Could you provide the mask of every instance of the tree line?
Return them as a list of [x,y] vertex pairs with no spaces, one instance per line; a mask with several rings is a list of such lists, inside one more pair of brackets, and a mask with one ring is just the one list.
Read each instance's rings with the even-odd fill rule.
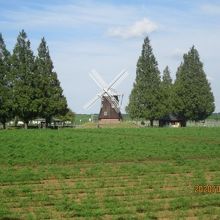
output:
[[17,37],[17,41],[11,54],[6,47],[1,32],[0,35],[0,121],[5,129],[6,122],[16,117],[17,117],[24,122],[25,128],[27,128],[29,121],[39,117],[44,118],[46,122],[46,127],[51,121],[53,116],[59,115],[63,117],[73,112],[68,107],[66,98],[65,97],[53,65],[45,38],[42,38],[37,51],[36,57],[31,49],[31,44],[24,30],[22,30]]
[[168,65],[163,72],[162,79],[161,78],[159,68],[148,37],[145,37],[141,53],[137,63],[136,73],[136,77],[129,99],[129,103],[126,110],[132,119],[139,119],[150,120],[150,125],[153,126],[153,121],[158,120],[170,114],[174,115],[182,119],[182,126],[186,126],[187,119],[197,121],[206,119],[210,115],[211,115],[215,108],[214,99],[210,84],[207,79],[203,68],[203,64],[200,60],[199,54],[195,47],[190,48],[189,52],[183,55],[183,60],[177,70],[175,82],[172,82]]

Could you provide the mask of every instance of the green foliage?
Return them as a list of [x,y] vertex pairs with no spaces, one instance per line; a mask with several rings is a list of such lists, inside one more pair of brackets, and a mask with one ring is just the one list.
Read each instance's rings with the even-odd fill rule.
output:
[[23,29],[18,35],[16,44],[13,50],[12,57],[6,47],[1,34],[0,35],[0,121],[5,128],[5,123],[14,117],[24,121],[26,129],[29,121],[38,117],[45,118],[47,124],[51,121],[52,117],[57,115],[64,116],[72,120],[73,115],[72,112],[68,111],[66,98],[64,97],[62,89],[56,73],[53,69],[53,65],[45,39],[43,37],[38,49],[38,56],[35,58],[30,46],[30,42],[27,38],[27,35]]
[[27,38],[26,34],[23,29],[19,34],[17,38],[17,42],[14,48],[12,56],[12,63],[13,85],[13,98],[14,106],[13,104],[14,111],[14,115],[16,115],[20,118],[27,124],[29,120],[35,118],[38,114],[37,86],[37,77],[35,71],[34,56],[32,51],[30,47],[30,42]]
[[68,109],[67,113],[64,115],[58,115],[58,118],[65,122],[67,121],[71,121],[69,122],[73,123],[75,119],[75,113],[70,109]]
[[148,37],[146,37],[143,46],[141,55],[138,60],[137,64],[136,75],[136,79],[131,93],[129,99],[129,103],[126,110],[133,119],[136,118],[148,119],[152,121],[159,118],[161,116],[160,101],[160,95],[161,97],[160,88],[160,74],[155,56],[153,55],[152,48],[150,44],[150,41]]
[[207,118],[209,119],[220,120],[220,113],[213,113]]
[[165,116],[170,115],[168,114],[172,113],[173,107],[172,108],[173,96],[173,87],[172,80],[170,75],[170,71],[168,67],[167,65],[163,72],[163,75],[161,85],[161,98],[160,102],[162,115]]
[[186,210],[190,208],[191,204],[190,205],[191,201],[191,198],[177,198],[173,200],[172,199],[170,206],[171,204],[171,208],[174,210],[178,209],[182,209]]
[[[220,184],[219,173],[220,166],[219,159],[220,154],[219,145],[219,128],[213,128],[159,129],[65,129],[57,131],[47,130],[25,130],[3,131],[0,137],[0,162],[1,166],[0,173],[0,219],[18,217],[22,219],[59,219],[61,215],[63,219],[73,219],[77,218],[94,219],[139,219],[143,217],[147,219],[156,219],[160,218],[179,219],[183,217],[202,216],[209,220],[220,214],[218,207],[220,195],[212,193],[194,193],[194,186],[201,184]],[[13,165],[7,162],[13,160]],[[183,164],[180,160],[184,160]]]
[[[128,160],[142,160],[148,158],[172,159],[176,163],[177,160],[182,160],[188,157],[192,157],[199,154],[201,157],[212,156],[216,156],[220,154],[219,147],[220,142],[219,135],[219,128],[199,128],[177,129],[162,129],[158,128],[152,129],[126,128],[111,129],[104,128],[100,129],[63,129],[58,131],[44,130],[46,131],[36,130],[25,131],[23,130],[10,130],[2,133],[0,139],[0,164],[10,164],[13,160],[13,165],[18,164],[23,164],[34,163],[39,164],[56,163],[60,162],[63,163],[77,161],[98,161],[103,162],[107,161]],[[31,178],[38,178],[35,172],[30,169],[19,175],[25,177],[25,172]],[[212,151],[210,151],[209,147],[212,147]],[[140,173],[139,169],[137,172]]]
[[88,114],[76,114],[75,117],[75,122],[77,125],[80,124],[88,123],[90,118],[94,117],[92,118],[98,118],[98,116],[96,113],[95,115],[93,114],[94,115]]
[[12,118],[12,107],[13,103],[11,97],[12,97],[11,80],[11,59],[9,51],[7,50],[2,36],[0,32],[0,121],[3,125],[5,129],[5,123]]
[[52,60],[51,60],[48,47],[44,38],[42,38],[41,42],[38,48],[38,54],[36,58],[36,72],[39,80],[38,81],[38,93],[37,93],[39,101],[39,116],[45,118],[47,123],[51,122],[52,116],[59,115],[65,115],[68,111],[66,98],[64,97],[62,88],[61,88],[59,80],[58,80],[56,72],[55,71],[54,73]]
[[175,113],[182,117],[186,120],[193,120],[197,121],[206,119],[213,112],[215,108],[214,102],[214,98],[213,94],[211,90],[210,84],[206,78],[206,75],[203,69],[203,65],[199,57],[198,51],[193,46],[188,53],[183,55],[183,61],[177,70],[176,79],[174,86],[175,95],[173,104]]
[[194,190],[195,185],[220,185],[219,173],[220,165],[220,145],[219,128],[195,128],[173,129],[65,129],[57,131],[51,130],[23,130],[1,131],[0,142],[0,219],[12,219],[16,217],[21,219],[103,219],[107,218],[112,219],[157,219],[163,218],[172,219],[191,218],[199,215],[208,220],[220,215],[219,205],[219,193],[199,193]]
[[152,52],[149,39],[147,37],[144,41],[141,55],[138,60],[136,74],[136,79],[131,93],[129,99],[129,103],[126,109],[132,119],[149,119],[153,126],[153,120],[172,114],[176,115],[182,119],[182,125],[185,126],[187,120],[194,120],[196,121],[203,120],[210,116],[215,109],[214,98],[210,85],[206,78],[206,75],[203,69],[203,65],[199,57],[198,51],[193,46],[188,53],[183,56],[184,61],[183,62],[178,69],[174,85],[172,85],[172,80],[170,76],[170,72],[168,67],[166,67],[163,73],[163,79],[161,83],[156,60]]
[[162,83],[163,86],[167,88],[171,87],[172,85],[172,79],[170,75],[170,71],[168,66],[166,66],[163,72]]

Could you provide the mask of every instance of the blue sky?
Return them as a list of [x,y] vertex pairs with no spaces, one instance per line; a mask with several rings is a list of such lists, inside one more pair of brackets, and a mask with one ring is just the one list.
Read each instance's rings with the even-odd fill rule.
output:
[[8,1],[0,0],[0,29],[9,50],[12,51],[19,31],[24,29],[28,35],[32,48],[35,53],[42,37],[46,38],[54,65],[70,107],[77,113],[95,113],[99,111],[100,103],[98,102],[89,110],[83,110],[84,104],[92,98],[99,90],[89,76],[89,72],[93,69],[97,70],[107,82],[111,81],[122,69],[126,68],[130,74],[118,88],[119,92],[124,94],[122,110],[127,103],[135,77],[137,60],[141,52],[144,37],[148,35],[150,37],[153,50],[159,64],[161,73],[167,64],[170,68],[174,80],[177,68],[182,60],[183,53],[187,52],[193,44],[199,52],[201,60],[215,96],[216,112],[220,112],[220,43],[220,2],[216,0],[183,0],[179,1],[173,0],[124,0],[120,1],[112,0],[107,1],[93,0],[79,1],[75,0],[49,0],[45,1],[41,0],[12,0]]

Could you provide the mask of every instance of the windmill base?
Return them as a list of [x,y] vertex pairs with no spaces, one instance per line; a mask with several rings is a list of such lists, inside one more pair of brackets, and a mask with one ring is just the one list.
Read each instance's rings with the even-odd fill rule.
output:
[[121,120],[119,119],[100,119],[99,122],[99,124],[117,124],[121,122]]

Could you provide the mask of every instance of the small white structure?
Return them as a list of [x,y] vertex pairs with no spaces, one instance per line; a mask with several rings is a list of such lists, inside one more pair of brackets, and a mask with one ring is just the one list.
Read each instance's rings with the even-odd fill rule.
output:
[[24,125],[24,122],[22,121],[18,121],[17,124],[18,125],[20,126]]

